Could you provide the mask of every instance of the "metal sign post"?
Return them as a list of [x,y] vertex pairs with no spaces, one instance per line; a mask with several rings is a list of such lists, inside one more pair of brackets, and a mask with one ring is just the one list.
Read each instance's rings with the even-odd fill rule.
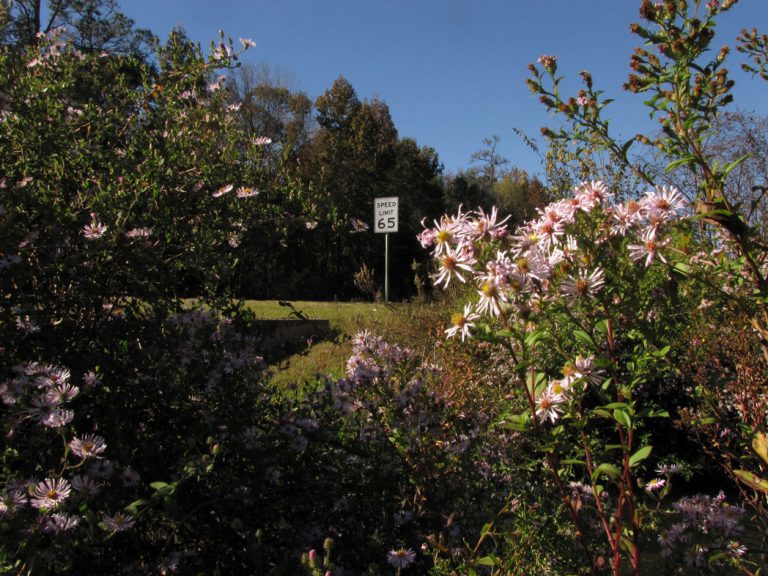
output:
[[385,233],[385,302],[389,302],[389,280],[388,265],[389,261],[388,252],[388,243],[389,233],[394,233],[398,232],[399,197],[385,197],[383,198],[376,198],[374,204],[374,229],[375,233]]

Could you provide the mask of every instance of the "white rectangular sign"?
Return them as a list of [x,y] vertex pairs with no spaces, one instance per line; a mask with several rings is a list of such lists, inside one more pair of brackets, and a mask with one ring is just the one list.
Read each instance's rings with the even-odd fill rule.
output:
[[374,202],[375,207],[374,214],[374,228],[376,233],[389,233],[398,232],[398,209],[399,197],[385,197],[383,198],[376,198]]

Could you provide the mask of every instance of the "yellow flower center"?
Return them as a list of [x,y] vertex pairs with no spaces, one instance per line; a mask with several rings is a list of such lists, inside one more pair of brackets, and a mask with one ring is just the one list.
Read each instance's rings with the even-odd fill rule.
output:
[[452,315],[451,320],[454,326],[463,327],[467,323],[467,319],[462,313],[458,312]]
[[487,297],[492,298],[498,295],[498,290],[495,284],[489,282],[485,282],[481,287],[481,292]]

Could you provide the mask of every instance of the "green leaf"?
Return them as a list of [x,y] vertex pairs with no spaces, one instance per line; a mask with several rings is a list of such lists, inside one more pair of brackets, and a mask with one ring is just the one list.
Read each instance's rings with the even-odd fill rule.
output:
[[608,319],[604,319],[599,321],[595,324],[595,330],[603,334],[607,334],[609,321]]
[[582,330],[574,330],[572,334],[574,338],[578,341],[583,344],[591,347],[595,347],[595,343],[591,336],[586,332]]
[[729,173],[735,168],[749,158],[755,154],[749,153],[737,159],[730,163],[724,168],[723,173],[725,176]]
[[621,474],[619,469],[615,465],[608,463],[603,463],[596,467],[592,474],[591,479],[593,483],[602,475],[608,476],[610,478],[614,480],[619,478]]
[[613,411],[613,416],[616,421],[623,426],[628,429],[632,429],[632,423],[630,415],[623,410],[617,409]]
[[593,413],[603,418],[607,418],[608,419],[612,418],[612,415],[610,411],[603,409],[602,409],[597,408],[592,410]]
[[734,474],[740,481],[757,490],[768,493],[768,481],[748,471],[742,470],[734,470]]
[[531,393],[535,394],[541,390],[545,386],[547,377],[545,373],[541,372],[537,372],[532,375],[530,373],[527,380],[528,388]]
[[496,558],[491,556],[486,556],[476,560],[476,563],[482,566],[495,566],[499,563],[498,562]]
[[635,141],[635,138],[633,137],[623,144],[622,148],[621,149],[622,156],[626,157],[629,150],[632,145]]
[[531,417],[526,413],[522,414],[514,414],[506,416],[505,419],[499,422],[498,426],[503,429],[525,432],[529,430],[531,426]]
[[611,410],[612,409],[623,409],[631,412],[632,408],[629,404],[622,402],[613,402],[603,406],[603,408]]
[[706,418],[701,418],[695,421],[695,425],[698,426],[703,426],[717,423],[717,419],[714,417],[704,417]]
[[768,440],[765,435],[761,432],[757,432],[752,442],[752,446],[755,451],[760,457],[764,462],[768,463]]
[[525,338],[525,345],[528,347],[533,347],[537,342],[543,338],[548,335],[548,331],[544,329],[537,329],[529,333]]
[[145,507],[153,503],[149,500],[145,499],[138,499],[126,506],[124,509],[128,512],[134,516],[138,514],[141,507]]
[[688,155],[674,161],[667,165],[665,169],[665,173],[668,173],[681,166],[695,162],[696,158],[692,155]]
[[176,484],[171,484],[164,482],[157,481],[150,483],[150,487],[156,491],[151,498],[155,499],[164,498],[174,493],[176,488]]
[[652,352],[653,355],[660,358],[666,356],[669,352],[672,346],[668,345],[660,349]]
[[648,445],[640,448],[630,457],[629,462],[630,468],[635,466],[644,460],[651,454],[652,450],[652,446]]

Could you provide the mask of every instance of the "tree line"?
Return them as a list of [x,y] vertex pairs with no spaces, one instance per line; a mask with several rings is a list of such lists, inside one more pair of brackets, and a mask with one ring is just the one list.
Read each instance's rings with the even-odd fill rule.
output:
[[[259,200],[270,205],[262,217],[251,217],[233,237],[229,248],[237,252],[234,267],[222,286],[238,296],[249,298],[300,298],[341,299],[375,297],[383,284],[384,257],[383,237],[372,232],[373,202],[376,197],[398,196],[401,208],[399,233],[390,240],[390,282],[392,298],[413,297],[418,287],[426,285],[427,257],[415,237],[422,225],[461,205],[468,209],[497,207],[519,223],[535,214],[535,208],[544,205],[548,193],[540,181],[513,166],[495,150],[500,140],[496,135],[483,141],[483,148],[472,156],[470,168],[454,174],[446,173],[435,149],[399,135],[386,102],[378,98],[360,98],[352,84],[340,75],[327,90],[315,98],[292,87],[286,74],[267,65],[238,64],[223,78],[208,78],[208,82],[221,82],[243,135],[261,144],[265,153],[258,158],[235,158],[235,162],[259,162],[263,173]],[[138,70],[141,62],[160,69],[167,65],[157,38],[121,12],[117,0],[4,0],[0,14],[0,42],[21,49],[36,43],[41,36],[61,27],[76,49],[86,52],[102,52]],[[196,45],[180,28],[172,32],[167,45],[187,46],[178,50],[165,50],[166,57],[195,53]],[[354,282],[361,269],[373,277],[367,295]],[[93,78],[89,93],[72,94],[73,100],[87,100],[107,77]],[[194,293],[202,280],[189,277],[178,290]],[[135,90],[141,89],[137,73]]]

